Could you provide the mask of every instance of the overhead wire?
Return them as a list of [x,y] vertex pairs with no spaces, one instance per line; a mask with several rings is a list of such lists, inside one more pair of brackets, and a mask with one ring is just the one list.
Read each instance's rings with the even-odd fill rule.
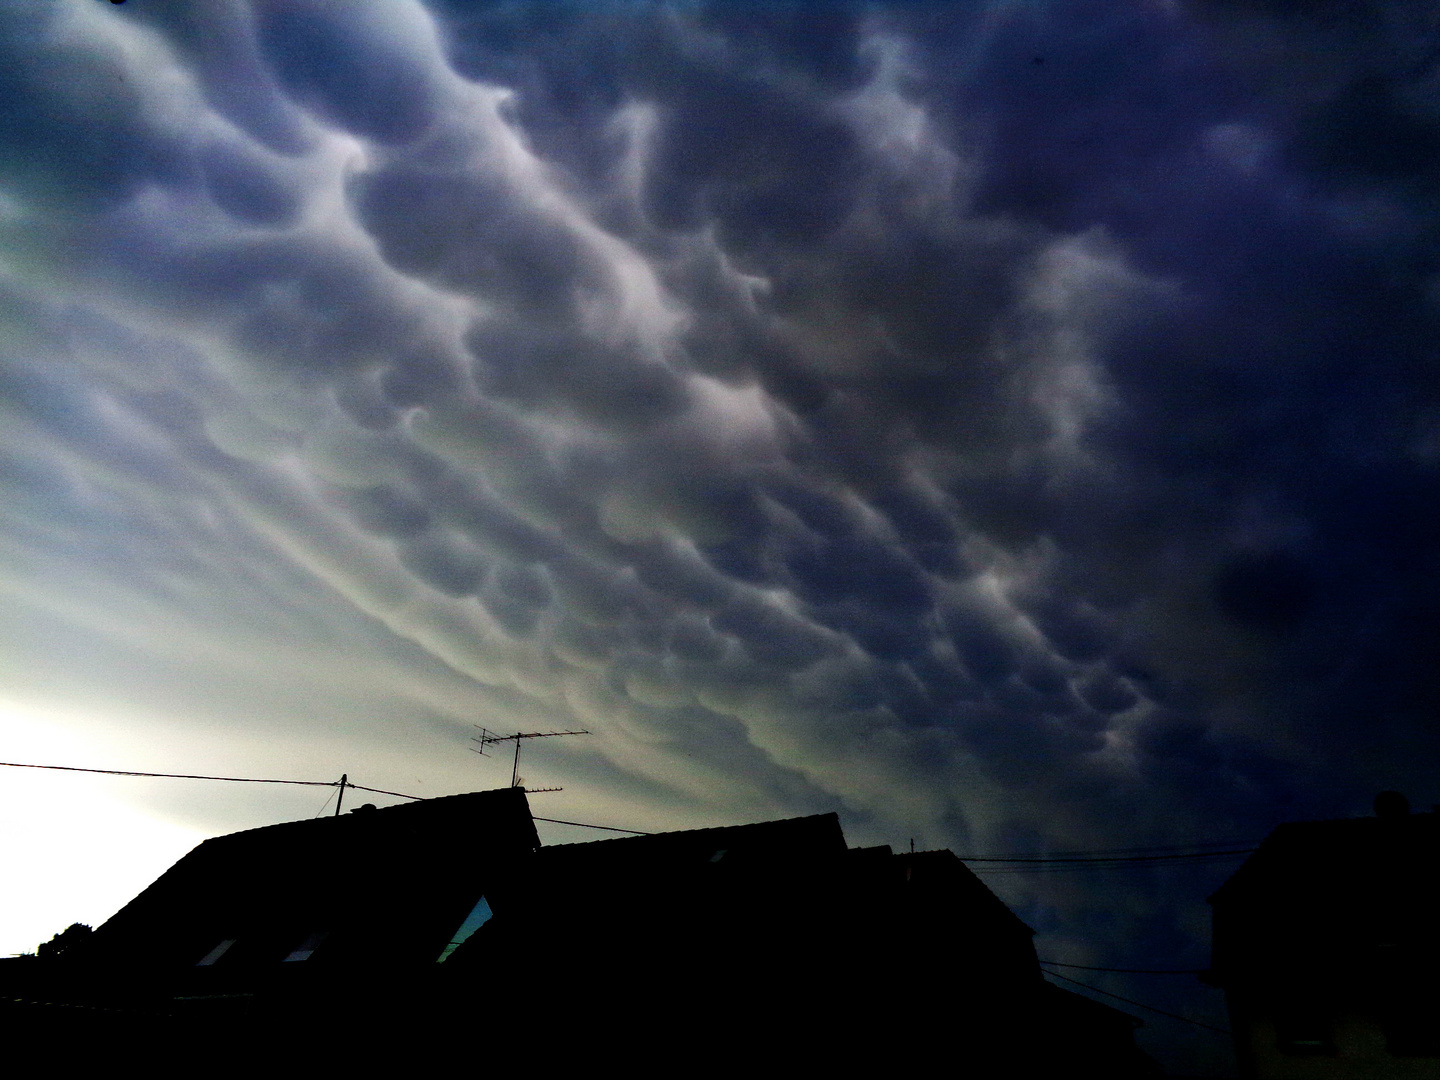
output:
[[970,863],[1033,864],[1135,863],[1201,859],[1232,856],[1254,852],[1254,846],[1227,850],[1204,851],[1164,854],[1117,856],[1095,853],[1084,855],[1044,856],[961,856],[962,861]]
[[[1088,872],[1108,872],[1131,871],[1145,868],[1147,864],[1098,864],[1049,866],[1041,865],[1026,867],[996,868],[974,867],[973,871],[978,877],[991,878],[998,876],[1034,874],[1043,875]],[[1224,860],[1197,860],[1191,862],[1176,864],[1163,864],[1161,869],[1168,867],[1172,869],[1218,865]]]
[[351,789],[386,795],[418,801],[424,801],[428,798],[424,796],[418,796],[375,788],[357,784],[347,781],[345,786]]
[[1187,853],[1206,848],[1236,848],[1252,846],[1248,840],[1226,840],[1224,841],[1200,841],[1163,845],[1150,845],[1124,848],[1050,851],[1042,855],[1033,852],[1027,853],[1013,853],[1003,856],[993,856],[989,858],[1019,858],[1110,857],[1176,852]]
[[329,793],[324,802],[314,816],[314,818],[318,818],[323,815],[338,792],[338,791]]
[[[978,873],[1006,873],[1093,867],[1099,865],[1125,865],[1172,861],[1196,861],[1225,858],[1254,852],[1255,846],[1208,851],[1174,851],[1178,847],[1206,847],[1205,841],[1196,844],[1062,853],[1047,855],[962,856],[961,861],[967,864],[983,864],[972,867]],[[168,773],[133,770],[121,770],[44,764],[0,762],[0,767],[10,767],[147,778],[169,778],[213,781],[308,786],[341,787],[342,781],[326,781]],[[634,835],[653,835],[645,831],[535,816],[534,820]],[[423,802],[425,797],[343,781],[344,786],[351,789]],[[1126,852],[1160,852],[1156,854],[1122,854]]]
[[1194,1026],[1214,1032],[1227,1037],[1231,1034],[1229,1030],[1197,1020],[1106,991],[1092,985],[1052,971],[1044,971],[1045,975],[1076,985],[1093,992]]
[[132,777],[172,778],[233,782],[298,785],[305,786],[326,786],[335,787],[339,785],[339,781],[313,781],[286,779],[252,778],[190,774],[180,774],[149,772],[130,770],[114,770],[55,765],[43,765],[23,763],[0,762],[0,767],[11,767],[75,772]]
[[1113,973],[1144,974],[1173,974],[1196,975],[1202,974],[1206,969],[1159,969],[1092,966],[1064,963],[1040,959],[1039,963],[1044,966],[1091,971]]
[[600,830],[638,835],[653,835],[655,834],[638,830],[584,823],[536,816],[532,815],[533,820]]
[[[128,770],[101,769],[85,767],[26,763],[0,762],[0,767],[11,767],[75,772],[92,774],[150,778],[170,778],[234,782],[319,786],[340,789],[342,781],[315,781],[269,778],[253,778],[191,774],[181,774]],[[534,820],[600,830],[639,835],[652,835],[643,831],[557,819],[535,817]],[[350,789],[424,802],[426,797],[353,783],[347,780],[343,786]],[[321,814],[330,801],[328,797],[321,809]]]
[[1064,857],[1051,858],[1039,857],[992,859],[960,857],[974,873],[989,876],[1008,874],[1073,872],[1103,869],[1133,869],[1146,866],[1183,866],[1204,865],[1231,860],[1252,853],[1256,848],[1255,847],[1174,855],[1109,857],[1099,856],[1092,858]]

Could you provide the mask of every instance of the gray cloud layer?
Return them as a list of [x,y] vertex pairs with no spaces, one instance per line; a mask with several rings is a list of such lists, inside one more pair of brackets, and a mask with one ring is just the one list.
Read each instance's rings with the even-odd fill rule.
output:
[[[1440,449],[1436,316],[1437,25],[1420,4],[1107,3],[1019,9],[1004,5],[790,6],[260,2],[105,5],[72,0],[0,7],[0,271],[4,588],[17,606],[18,692],[141,701],[164,684],[212,723],[243,726],[250,687],[296,724],[319,701],[341,739],[345,701],[394,712],[396,755],[415,724],[459,742],[482,701],[500,725],[587,725],[599,736],[558,765],[631,797],[700,807],[842,808],[878,831],[975,849],[1112,846],[1252,834],[1285,817],[1356,812],[1379,786],[1423,787],[1435,750],[1436,565],[1430,526]],[[1195,928],[1134,923],[1124,933],[1169,948]]]

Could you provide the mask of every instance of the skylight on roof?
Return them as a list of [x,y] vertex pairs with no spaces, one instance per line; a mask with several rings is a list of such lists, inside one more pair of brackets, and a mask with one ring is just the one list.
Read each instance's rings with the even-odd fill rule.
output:
[[444,962],[452,953],[481,927],[494,916],[485,896],[482,895],[437,958],[437,962]]
[[238,940],[231,938],[222,940],[198,961],[196,966],[210,966],[217,962]]
[[328,935],[328,931],[318,931],[308,934],[300,944],[284,958],[284,962],[295,962],[307,960],[325,939]]

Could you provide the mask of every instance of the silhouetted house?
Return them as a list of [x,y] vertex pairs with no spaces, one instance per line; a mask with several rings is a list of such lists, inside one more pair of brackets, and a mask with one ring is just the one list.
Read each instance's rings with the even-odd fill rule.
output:
[[452,957],[457,966],[495,964],[564,983],[566,971],[596,974],[608,1007],[594,1017],[601,1030],[621,1016],[648,1028],[647,1057],[691,1056],[698,1045],[709,1058],[801,1056],[810,1064],[872,1055],[902,1039],[960,1035],[986,1025],[983,1053],[1014,1052],[1017,1025],[1028,1025],[1041,981],[1028,929],[947,851],[894,857],[887,848],[850,851],[834,814],[781,821],[543,848],[516,896],[503,897],[504,912]]
[[491,886],[515,876],[539,845],[523,789],[506,789],[436,799],[248,830],[204,841],[59,961],[20,960],[0,965],[0,999],[9,999],[8,1017],[66,1040],[80,1026],[83,1047],[99,1055],[118,1045],[151,1055],[162,1052],[207,1062],[246,1054],[310,1056],[338,1042],[362,1045],[388,1042],[396,1024],[412,1020],[430,987],[423,979],[417,987],[409,976],[433,968]]
[[[1154,1065],[1134,1047],[1132,1018],[1044,983],[1027,928],[949,851],[895,854],[888,848],[849,849],[835,815],[540,848],[522,789],[507,789],[261,828],[204,842],[60,962],[14,966],[0,978],[0,995],[23,1000],[37,1024],[87,1025],[108,1039],[167,1046],[199,1061],[223,1047],[264,1060],[323,1060],[343,1052],[408,1067],[461,1037],[497,1038],[538,1066],[616,1060],[631,1070],[786,1062],[805,1067],[887,1066],[939,1050],[981,1077],[1030,1068],[1071,1073],[1090,1063],[1110,1077],[1154,1075]],[[40,1000],[65,1002],[63,1014],[38,1006]]]
[[[959,1071],[981,1077],[1017,1075],[1029,1070],[1068,1076],[1088,1064],[1107,1077],[1158,1076],[1158,1067],[1135,1047],[1133,1018],[1044,982],[1029,930],[951,851],[894,854],[889,847],[849,849],[835,814],[544,848],[515,903],[453,955],[457,965],[499,962],[519,969],[527,953],[537,973],[600,972],[619,1016],[644,1022],[650,1033],[644,1056],[652,1061],[705,1059],[734,1065],[787,1063],[809,1069],[894,1068],[938,1052]],[[595,1016],[597,1042],[618,1014],[607,1010]]]
[[1375,818],[1285,824],[1278,827],[1210,899],[1214,917],[1211,981],[1225,989],[1241,1074],[1250,1077],[1440,1078],[1440,996],[1436,989],[1440,912],[1440,834],[1435,813],[1409,814],[1402,797],[1389,793],[1377,800]]
[[88,960],[94,964],[158,976],[185,968],[206,983],[225,983],[225,972],[250,972],[284,964],[367,969],[434,964],[487,887],[511,877],[540,846],[523,789],[504,789],[421,801],[380,810],[366,806],[341,817],[307,820],[254,829],[206,840],[91,935]]

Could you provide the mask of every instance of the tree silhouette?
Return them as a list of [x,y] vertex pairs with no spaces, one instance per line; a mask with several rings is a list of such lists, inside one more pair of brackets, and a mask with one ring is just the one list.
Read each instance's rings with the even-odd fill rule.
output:
[[40,944],[37,948],[37,955],[43,959],[58,958],[85,941],[92,932],[92,928],[88,925],[76,922],[63,931],[55,935],[47,942]]

